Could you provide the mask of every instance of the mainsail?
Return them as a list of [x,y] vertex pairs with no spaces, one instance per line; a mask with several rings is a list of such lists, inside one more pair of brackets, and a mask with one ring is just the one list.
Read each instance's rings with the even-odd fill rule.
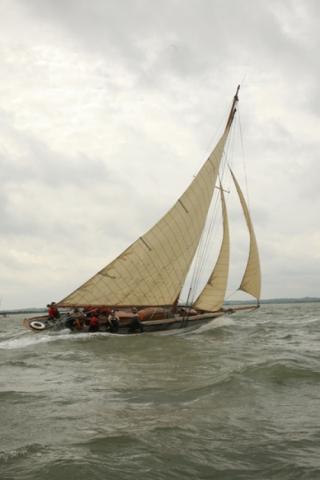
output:
[[176,203],[152,228],[136,241],[117,258],[68,296],[59,302],[60,306],[108,305],[113,306],[157,306],[172,305],[178,297],[199,242],[211,201],[221,161],[235,111],[235,105],[238,99],[236,94],[234,100],[225,131],[214,149],[190,185]]
[[229,226],[228,222],[226,204],[222,187],[220,184],[220,189],[223,221],[223,237],[218,258],[212,273],[206,285],[193,305],[194,308],[206,311],[215,311],[220,309],[223,305],[227,286],[229,268],[230,248]]
[[259,303],[261,288],[261,273],[259,256],[257,244],[252,222],[249,211],[248,207],[243,194],[232,170],[230,169],[231,174],[237,190],[244,214],[249,232],[250,238],[249,254],[245,272],[242,279],[239,289],[250,294],[256,298]]

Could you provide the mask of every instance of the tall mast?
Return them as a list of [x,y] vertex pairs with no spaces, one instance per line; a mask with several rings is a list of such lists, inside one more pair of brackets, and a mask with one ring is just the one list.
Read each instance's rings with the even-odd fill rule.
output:
[[[238,94],[240,89],[240,85],[238,85],[237,88],[236,92],[233,98],[232,104],[225,128],[223,136],[227,138],[234,118],[235,114],[237,110],[236,107],[239,100]],[[182,287],[173,305],[173,311],[175,311],[178,304],[181,293],[183,287]],[[192,289],[192,282],[189,290],[187,302],[188,302],[190,293],[191,293]],[[221,191],[222,196],[223,196],[223,192]],[[224,197],[222,201],[224,202]],[[227,219],[225,223],[229,222],[227,221]],[[222,188],[220,184],[221,190]],[[196,300],[199,300],[199,296],[198,299]]]
[[236,106],[239,100],[238,94],[240,89],[240,85],[238,85],[235,96],[234,96],[232,105],[229,116],[227,122],[225,130],[229,130],[231,126],[237,109],[236,110]]

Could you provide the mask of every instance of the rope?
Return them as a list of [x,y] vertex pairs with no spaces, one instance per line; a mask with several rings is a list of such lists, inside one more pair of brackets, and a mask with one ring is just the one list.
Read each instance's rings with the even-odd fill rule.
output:
[[240,112],[239,110],[239,117],[238,115],[239,121],[239,131],[240,135],[241,151],[242,162],[245,180],[245,186],[247,201],[248,208],[250,211],[249,204],[250,206],[249,197],[248,180],[247,176],[247,172],[246,159],[244,143],[242,130],[242,126]]
[[[199,243],[199,247],[195,256],[194,265],[187,298],[187,305],[191,304],[194,302],[197,290],[199,286],[200,280],[204,270],[204,267],[208,258],[209,245],[211,249],[213,241],[213,232],[217,222],[218,212],[218,201],[219,195],[213,195],[212,203],[209,209],[210,221],[205,227]],[[221,160],[221,175],[219,178],[222,184],[226,168],[230,154],[234,148],[234,128],[232,128],[225,149],[225,151]]]

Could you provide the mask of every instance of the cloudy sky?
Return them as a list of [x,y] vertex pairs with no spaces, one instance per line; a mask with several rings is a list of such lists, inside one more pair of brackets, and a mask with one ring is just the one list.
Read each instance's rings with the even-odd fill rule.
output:
[[[280,297],[319,296],[320,254],[319,244],[320,176],[320,80],[319,31],[320,3],[316,0],[68,0],[0,0],[0,17],[0,295],[3,308],[42,306],[52,300],[59,300],[109,262],[164,214],[191,181],[212,148],[225,119],[237,84],[241,83],[238,123],[243,140],[241,162],[232,164],[241,182],[246,176],[251,210],[260,247],[263,276],[263,298]],[[234,264],[242,240],[234,245]],[[231,216],[239,224],[237,214],[232,209]],[[238,238],[237,227],[232,238]]]

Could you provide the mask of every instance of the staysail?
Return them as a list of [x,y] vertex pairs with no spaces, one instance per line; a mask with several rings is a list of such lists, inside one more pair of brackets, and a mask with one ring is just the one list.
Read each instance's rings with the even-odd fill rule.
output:
[[250,239],[249,254],[245,272],[242,279],[239,289],[255,297],[259,303],[261,289],[261,273],[259,255],[258,250],[257,243],[253,226],[248,207],[243,194],[234,174],[230,168],[231,174],[236,187],[237,191],[244,214],[249,233]]
[[222,187],[220,184],[220,189],[223,223],[223,236],[219,254],[217,261],[210,277],[206,285],[194,303],[193,307],[200,310],[209,311],[214,311],[219,310],[222,306],[224,301],[227,285],[229,268],[230,248],[230,243],[229,226],[228,222],[226,204]]
[[172,305],[179,294],[196,250],[206,219],[218,173],[220,163],[235,111],[236,95],[226,128],[217,145],[188,188],[175,204],[152,228],[136,241],[117,258],[68,296],[59,302],[60,306],[107,305],[120,306]]

